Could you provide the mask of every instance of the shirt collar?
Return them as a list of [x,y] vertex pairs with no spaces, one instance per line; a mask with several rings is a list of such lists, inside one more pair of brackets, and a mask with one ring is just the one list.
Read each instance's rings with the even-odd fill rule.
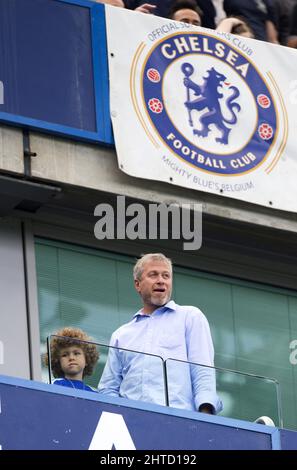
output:
[[133,319],[137,320],[138,317],[148,316],[155,315],[157,312],[161,314],[164,313],[169,310],[170,311],[175,311],[176,309],[176,303],[172,300],[171,300],[164,305],[158,308],[151,314],[147,314],[147,315],[142,313],[142,309],[141,309],[133,315]]

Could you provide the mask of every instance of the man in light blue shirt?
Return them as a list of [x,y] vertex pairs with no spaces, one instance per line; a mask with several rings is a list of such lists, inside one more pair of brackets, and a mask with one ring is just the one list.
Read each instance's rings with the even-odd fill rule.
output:
[[172,262],[161,253],[144,255],[136,264],[134,268],[134,279],[135,287],[143,300],[143,308],[134,315],[131,321],[115,331],[111,338],[109,354],[107,362],[99,384],[99,392],[126,398],[165,405],[164,362],[166,360],[169,405],[173,407],[199,411],[214,414],[222,410],[222,404],[216,393],[216,384],[213,366],[214,351],[208,322],[204,315],[198,308],[191,306],[179,306],[171,299],[172,285]]

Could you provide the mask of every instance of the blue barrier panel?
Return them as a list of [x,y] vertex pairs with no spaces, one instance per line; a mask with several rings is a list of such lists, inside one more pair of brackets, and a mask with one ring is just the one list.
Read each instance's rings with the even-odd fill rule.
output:
[[118,450],[145,449],[189,450],[248,449],[279,449],[279,429],[262,425],[216,416],[164,407],[100,395],[92,392],[81,391],[55,385],[49,385],[1,376],[0,381],[1,410],[0,417],[0,446],[5,449],[89,449],[108,450],[114,448]]
[[77,138],[106,143],[112,143],[112,137],[109,113],[107,56],[104,6],[84,0],[0,0],[0,121],[11,123],[66,135]]
[[280,434],[281,446],[282,450],[297,450],[297,433],[294,431],[290,431],[285,429],[281,429],[283,430],[280,430]]

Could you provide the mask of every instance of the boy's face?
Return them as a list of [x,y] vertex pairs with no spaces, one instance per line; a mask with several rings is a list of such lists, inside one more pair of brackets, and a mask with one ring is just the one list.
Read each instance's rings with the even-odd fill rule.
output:
[[77,346],[69,346],[61,349],[60,354],[60,364],[66,378],[81,380],[86,363],[85,355],[83,349]]

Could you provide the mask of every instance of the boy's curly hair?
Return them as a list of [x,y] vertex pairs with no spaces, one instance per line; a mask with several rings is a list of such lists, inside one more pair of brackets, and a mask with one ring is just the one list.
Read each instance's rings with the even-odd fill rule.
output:
[[[99,352],[97,351],[96,344],[89,342],[93,339],[80,329],[71,327],[66,327],[54,333],[56,334],[51,337],[50,345],[51,365],[52,372],[55,378],[60,378],[65,376],[60,364],[60,353],[61,349],[73,346],[76,346],[82,349],[85,355],[86,362],[86,366],[83,372],[83,377],[87,375],[92,375],[95,366],[99,358]],[[47,352],[44,356],[44,362],[46,366],[50,363]]]

